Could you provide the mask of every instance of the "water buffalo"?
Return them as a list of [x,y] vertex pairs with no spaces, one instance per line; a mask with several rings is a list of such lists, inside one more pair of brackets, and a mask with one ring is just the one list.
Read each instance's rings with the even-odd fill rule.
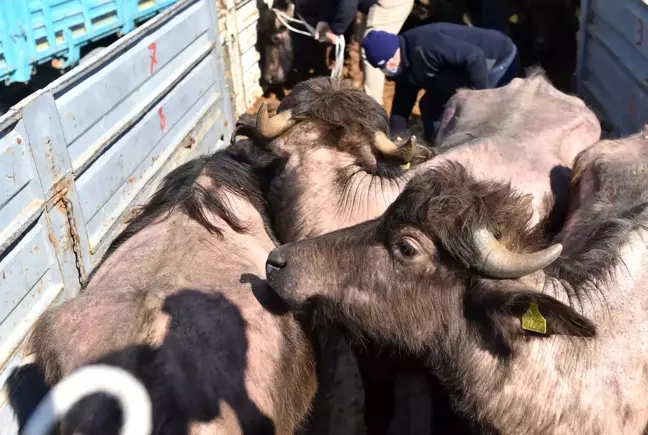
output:
[[558,91],[538,72],[526,79],[515,79],[505,87],[482,91],[460,90],[449,102],[441,122],[437,139],[436,157],[410,169],[403,169],[402,164],[418,152],[411,140],[404,144],[394,144],[387,138],[388,126],[386,112],[360,90],[350,89],[338,80],[321,77],[302,82],[282,101],[274,117],[269,117],[263,105],[257,115],[257,129],[269,141],[267,148],[286,163],[273,181],[269,199],[277,225],[276,229],[281,242],[296,241],[353,225],[379,216],[396,197],[415,173],[445,161],[456,161],[468,166],[478,177],[511,181],[516,189],[533,195],[534,220],[538,221],[547,214],[545,199],[565,190],[571,163],[578,152],[596,142],[600,136],[600,125],[595,115],[581,100]]
[[479,180],[460,164],[450,161],[412,179],[401,195],[380,218],[313,239],[282,246],[269,255],[267,266],[268,283],[295,309],[311,309],[357,333],[426,357],[427,368],[439,377],[457,402],[457,407],[492,432],[504,434],[540,433],[641,434],[648,425],[648,330],[646,280],[648,269],[648,133],[620,140],[600,142],[577,156],[569,194],[569,216],[560,234],[552,239],[534,227],[527,197],[505,183]]
[[[76,369],[91,363],[109,364],[126,369],[144,383],[152,399],[154,410],[154,433],[227,433],[292,434],[308,413],[316,389],[315,362],[311,345],[298,321],[274,301],[265,284],[265,258],[276,245],[269,226],[258,175],[264,164],[256,155],[260,153],[246,141],[214,154],[190,161],[169,173],[157,191],[111,246],[102,263],[80,295],[44,315],[38,323],[31,339],[31,348],[50,386]],[[119,418],[116,406],[107,407],[101,397],[83,400],[61,423],[62,433],[115,433]]]
[[[479,91],[463,90],[450,100],[439,130],[437,156],[408,170],[402,164],[422,154],[411,140],[396,145],[387,138],[388,127],[386,113],[378,104],[359,90],[349,89],[341,82],[327,78],[316,78],[298,84],[279,106],[277,115],[270,118],[263,106],[258,113],[257,128],[269,141],[267,148],[284,161],[283,168],[272,181],[269,198],[276,229],[282,242],[293,242],[316,236],[378,217],[390,205],[415,173],[448,160],[462,162],[482,177],[512,181],[516,188],[531,194],[535,222],[547,218],[546,199],[553,197],[559,199],[566,189],[571,162],[579,151],[597,141],[600,135],[600,126],[595,116],[580,100],[557,91],[539,71],[526,80],[517,79],[500,89]],[[371,433],[384,433],[390,420],[393,407],[393,373],[382,364],[374,363],[373,348],[368,354],[355,347],[365,388],[366,418]],[[446,407],[441,400],[436,407]],[[384,403],[379,397],[388,398]]]
[[273,8],[291,18],[295,16],[295,3],[291,0],[275,0],[270,8],[263,0],[257,0],[259,11],[259,18],[257,26],[257,49],[260,54],[260,61],[262,76],[262,85],[267,88],[281,86],[286,84],[293,66],[294,54],[292,38],[290,31],[278,17]]
[[[262,78],[261,84],[266,92],[275,91],[278,97],[282,99],[285,94],[283,88],[291,88],[293,84],[313,76],[328,75],[327,45],[317,41],[311,36],[293,32],[285,25],[286,21],[290,26],[301,31],[308,31],[304,25],[290,21],[288,18],[303,19],[314,29],[319,19],[321,3],[319,0],[273,0],[271,9],[263,0],[257,0],[259,11],[257,46],[260,55],[260,66]],[[294,55],[299,52],[299,56]]]

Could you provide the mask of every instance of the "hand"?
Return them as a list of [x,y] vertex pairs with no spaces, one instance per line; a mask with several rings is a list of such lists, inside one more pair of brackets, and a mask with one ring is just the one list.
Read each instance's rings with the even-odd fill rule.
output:
[[326,22],[321,21],[319,22],[318,22],[315,28],[315,33],[314,37],[317,41],[318,40],[320,39],[320,35],[325,35],[326,33],[331,31],[330,25]]
[[330,32],[326,32],[325,36],[326,40],[327,41],[331,44],[335,44],[337,40],[338,36],[333,33],[334,32],[328,31]]
[[321,42],[328,42],[331,44],[335,44],[337,37],[332,31],[329,24],[326,22],[318,22],[315,29],[315,39]]

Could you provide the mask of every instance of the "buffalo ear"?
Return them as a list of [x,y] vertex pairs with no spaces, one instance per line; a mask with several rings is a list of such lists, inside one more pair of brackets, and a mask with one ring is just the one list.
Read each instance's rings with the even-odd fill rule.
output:
[[[528,286],[517,281],[499,280],[482,280],[467,291],[465,301],[465,312],[468,319],[477,323],[480,333],[486,342],[490,341],[501,351],[510,352],[513,341],[523,336],[542,337],[558,334],[576,337],[592,337],[596,335],[596,327],[592,321],[578,313],[572,308],[553,297],[539,292]],[[536,322],[543,318],[546,323],[546,332],[542,333],[523,328],[522,320],[526,315]]]

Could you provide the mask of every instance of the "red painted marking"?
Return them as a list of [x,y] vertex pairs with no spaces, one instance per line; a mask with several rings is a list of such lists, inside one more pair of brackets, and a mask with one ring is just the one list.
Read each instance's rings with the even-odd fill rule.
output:
[[154,68],[154,66],[158,64],[156,57],[157,47],[157,43],[155,42],[151,42],[153,43],[149,44],[148,48],[151,53],[150,54],[150,72],[152,75]]
[[166,120],[165,116],[163,112],[163,108],[159,106],[158,113],[160,120],[160,130],[163,131],[164,131],[166,124]]
[[640,46],[642,45],[644,38],[644,23],[642,19],[638,18],[637,19],[637,29],[636,27],[637,34],[637,38],[635,41],[635,45]]

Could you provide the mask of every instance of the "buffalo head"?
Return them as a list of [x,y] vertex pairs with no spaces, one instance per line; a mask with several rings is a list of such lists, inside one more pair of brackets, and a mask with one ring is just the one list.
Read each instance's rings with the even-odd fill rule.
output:
[[533,276],[559,257],[562,247],[558,244],[547,246],[540,232],[528,228],[531,215],[528,196],[517,195],[507,184],[475,181],[461,165],[449,163],[414,177],[402,193],[380,218],[349,228],[297,243],[284,245],[271,253],[266,264],[268,281],[281,297],[296,309],[314,307],[318,314],[372,339],[402,346],[413,352],[429,349],[449,338],[465,337],[467,331],[501,347],[509,347],[511,338],[524,335],[518,321],[533,301],[539,306],[555,333],[573,332],[573,325],[591,325],[566,305],[534,288]]
[[261,55],[261,70],[263,82],[267,85],[283,85],[287,82],[289,74],[292,69],[294,56],[293,47],[290,31],[284,24],[286,17],[294,17],[295,5],[292,0],[277,0],[272,3],[272,7],[261,1],[259,7],[258,36],[257,47]]
[[277,230],[282,241],[292,241],[354,224],[378,216],[397,195],[406,182],[403,176],[416,151],[417,159],[426,153],[415,145],[414,137],[393,141],[389,139],[387,115],[378,103],[359,89],[355,89],[336,79],[318,77],[300,83],[283,99],[275,116],[270,117],[266,107],[262,106],[257,115],[257,130],[266,140],[266,148],[281,161],[279,175],[274,179],[270,188],[269,201],[277,223]]

